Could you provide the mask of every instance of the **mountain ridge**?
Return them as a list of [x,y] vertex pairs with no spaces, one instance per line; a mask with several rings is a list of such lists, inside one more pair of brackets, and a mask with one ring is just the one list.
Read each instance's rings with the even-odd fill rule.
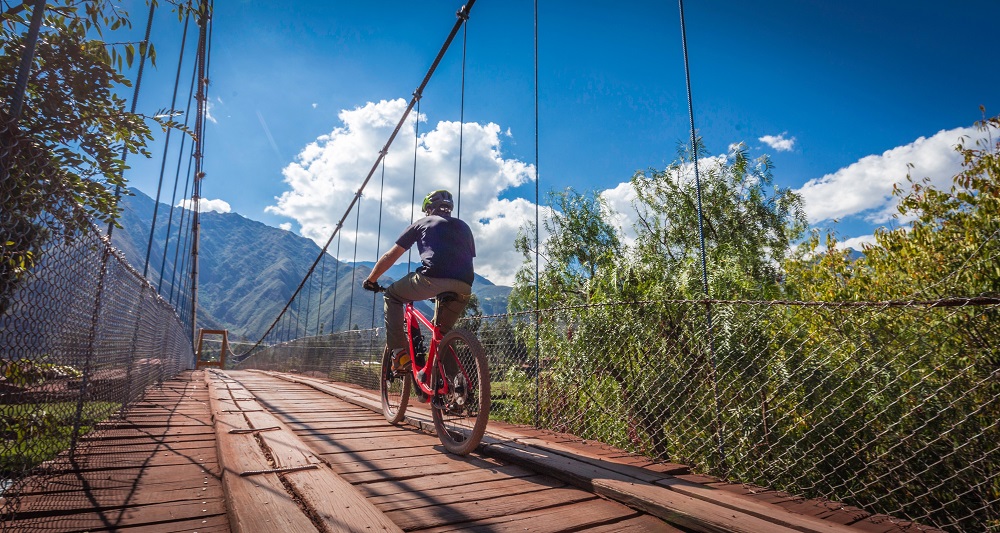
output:
[[[321,248],[309,239],[234,213],[203,212],[200,216],[201,228],[199,243],[198,327],[228,330],[234,340],[258,340],[271,325],[320,254]],[[372,294],[361,289],[361,282],[371,271],[374,262],[343,263],[326,254],[289,309],[290,322],[298,324],[298,336],[382,325],[382,304]],[[164,259],[165,228],[170,217],[170,206],[161,203],[156,211],[156,226],[152,248],[147,248],[155,204],[153,199],[138,190],[130,189],[130,195],[122,199],[121,228],[112,233],[112,242],[140,272],[147,271],[147,276],[165,299],[181,289],[184,281],[176,276],[160,279],[160,264],[169,277],[175,270],[174,263],[186,264],[190,242],[180,253],[176,253],[176,225],[184,210],[174,207],[170,244]],[[479,300],[484,315],[506,312],[506,300],[511,288],[496,285],[477,273],[473,293],[484,295]],[[406,274],[408,265],[401,263],[393,266],[379,281],[386,284]]]

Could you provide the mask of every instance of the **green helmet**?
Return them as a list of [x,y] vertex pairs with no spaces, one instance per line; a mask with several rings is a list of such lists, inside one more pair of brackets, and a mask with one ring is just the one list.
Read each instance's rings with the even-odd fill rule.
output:
[[422,209],[425,214],[430,214],[440,209],[450,212],[454,205],[452,194],[448,191],[443,189],[431,192],[423,199]]

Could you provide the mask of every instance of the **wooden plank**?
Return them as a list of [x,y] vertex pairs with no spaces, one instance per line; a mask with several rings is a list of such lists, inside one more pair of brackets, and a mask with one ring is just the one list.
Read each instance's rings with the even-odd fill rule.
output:
[[537,493],[555,488],[564,488],[566,483],[550,478],[538,476],[529,479],[519,478],[483,482],[412,492],[405,494],[395,494],[391,496],[369,499],[384,512],[439,506],[447,506],[465,502],[477,502],[506,497],[534,498]]
[[508,497],[470,502],[462,502],[444,507],[425,507],[388,512],[387,515],[404,530],[420,529],[479,521],[494,518],[506,517],[520,513],[579,502],[593,502],[601,499],[593,495],[575,488],[556,488],[532,494],[532,498]]
[[210,399],[219,447],[219,455],[223,468],[222,482],[227,496],[226,501],[230,525],[233,531],[250,533],[267,532],[312,531],[316,528],[287,492],[277,474],[264,474],[245,477],[239,474],[249,471],[267,470],[271,467],[252,434],[230,434],[231,429],[249,429],[243,414],[224,412],[231,403],[222,399],[231,392],[217,386],[218,372],[206,372],[206,378],[211,390]]
[[537,476],[534,471],[515,465],[506,465],[488,469],[482,469],[466,473],[461,476],[456,476],[449,473],[410,479],[403,483],[395,481],[388,481],[369,483],[356,487],[374,503],[384,502],[379,498],[390,499],[396,497],[407,497],[415,493],[452,487],[462,487],[468,484],[500,480],[526,478]]
[[[391,479],[409,479],[431,475],[436,475],[442,473],[442,468],[438,465],[425,465],[421,466],[403,466],[396,468],[384,468],[377,470],[373,470],[345,473],[337,472],[342,478],[353,484],[366,483]],[[468,464],[463,467],[452,467],[448,472],[452,474],[459,474],[477,468]]]
[[[349,484],[323,465],[318,468],[286,473],[281,476],[293,489],[296,495],[309,510],[313,517],[330,530],[341,531],[364,531],[369,530],[400,531],[396,525]],[[258,429],[276,427],[278,431],[263,431],[255,434],[266,449],[276,468],[292,468],[319,465],[323,464],[295,434],[276,417],[268,412],[241,413],[248,425]],[[292,529],[288,531],[305,531],[305,529]],[[246,529],[246,531],[259,531],[259,529]]]
[[[169,502],[161,504],[149,505],[138,508],[115,509],[77,513],[37,516],[5,522],[4,527],[14,531],[28,531],[32,532],[49,531],[120,531],[127,528],[138,528],[145,533],[149,524],[169,525],[160,531],[183,531],[176,523],[215,525],[217,531],[229,531],[221,525],[228,522],[221,504],[214,511],[206,506],[194,506],[187,502]],[[202,531],[200,527],[194,531]]]
[[587,529],[587,533],[641,533],[650,532],[673,533],[684,533],[683,530],[676,528],[669,524],[650,515],[644,514],[616,522],[593,527]]
[[424,531],[439,533],[454,531],[487,532],[518,532],[529,531],[542,533],[557,532],[570,530],[603,531],[617,532],[622,531],[655,532],[675,533],[680,530],[647,515],[641,515],[623,505],[600,499],[596,499],[583,502],[575,503],[469,522],[431,528]]
[[189,481],[185,486],[172,485],[168,487],[158,486],[154,488],[139,484],[131,491],[116,489],[79,490],[71,492],[30,496],[21,499],[19,515],[45,514],[107,510],[129,507],[151,506],[169,503],[187,502],[192,508],[199,505],[218,507],[219,512],[224,512],[224,496],[221,486],[208,487],[208,491],[202,491]]
[[694,498],[599,467],[512,443],[493,445],[488,448],[489,454],[497,454],[510,461],[530,467],[634,508],[649,513],[675,525],[700,531],[754,532],[763,531],[790,533],[795,530]]

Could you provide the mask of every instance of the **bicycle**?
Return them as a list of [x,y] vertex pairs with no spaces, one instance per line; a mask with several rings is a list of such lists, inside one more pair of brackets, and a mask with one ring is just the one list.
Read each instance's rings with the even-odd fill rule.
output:
[[[436,433],[447,450],[455,455],[466,455],[476,448],[484,435],[490,413],[490,375],[484,349],[476,336],[467,330],[456,328],[442,336],[440,330],[411,303],[404,305],[404,316],[410,355],[410,369],[399,372],[394,370],[395,362],[388,347],[383,351],[380,376],[380,392],[383,415],[390,424],[399,424],[404,420],[412,389],[416,384],[415,396],[420,402],[429,403]],[[424,351],[421,324],[431,332],[430,346]],[[456,293],[442,293],[435,298],[437,306],[450,298],[458,298]],[[376,292],[384,292],[385,288],[378,285]]]

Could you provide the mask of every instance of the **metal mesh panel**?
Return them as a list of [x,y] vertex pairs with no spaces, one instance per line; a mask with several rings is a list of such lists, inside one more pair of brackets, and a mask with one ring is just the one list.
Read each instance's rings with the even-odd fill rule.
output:
[[[858,506],[869,511],[955,531],[983,530],[997,526],[1000,515],[1000,364],[1000,305],[974,305],[972,300],[944,300],[926,303],[707,302],[703,301],[630,302],[543,310],[535,313],[469,318],[458,325],[478,333],[492,366],[493,419],[529,424],[611,444],[655,459],[682,462],[699,470],[737,481]],[[305,373],[376,389],[377,363],[384,337],[371,330],[304,338],[272,345],[249,358],[240,366]]]
[[[0,362],[2,369],[0,384],[0,513],[5,519],[17,517],[26,494],[36,492],[40,482],[66,472],[112,466],[116,460],[113,453],[100,456],[81,453],[81,449],[97,439],[109,424],[143,396],[144,391],[194,364],[191,337],[171,306],[156,294],[154,288],[116,252],[94,227],[88,233],[64,235],[34,247],[30,266],[15,273],[7,266],[0,324]],[[42,498],[32,496],[31,513],[60,508],[61,495],[56,491]],[[0,247],[5,262],[20,250],[13,233],[7,233]]]

